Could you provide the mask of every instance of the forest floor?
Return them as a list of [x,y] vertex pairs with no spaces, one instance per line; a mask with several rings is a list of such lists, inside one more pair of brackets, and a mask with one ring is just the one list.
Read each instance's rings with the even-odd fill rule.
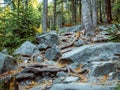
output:
[[[83,36],[84,30],[82,31],[72,32],[68,32],[60,34],[59,35],[59,45],[54,46],[54,47],[43,50],[40,51],[40,55],[39,55],[42,59],[42,61],[38,62],[32,58],[30,61],[21,60],[17,60],[17,66],[16,70],[12,70],[5,72],[0,75],[0,81],[5,80],[3,88],[7,87],[8,90],[114,90],[115,86],[119,83],[120,76],[120,65],[119,67],[120,61],[119,63],[120,57],[120,43],[108,42],[108,37],[110,36],[106,33],[108,32],[102,31],[96,32],[96,33],[95,37],[85,37]],[[56,60],[49,60],[50,56],[51,57]]]

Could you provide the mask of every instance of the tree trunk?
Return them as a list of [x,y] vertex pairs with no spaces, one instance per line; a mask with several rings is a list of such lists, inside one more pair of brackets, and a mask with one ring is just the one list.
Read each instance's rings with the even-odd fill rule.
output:
[[54,0],[54,8],[53,12],[54,10],[53,21],[53,25],[55,28],[56,24],[56,0]]
[[100,18],[100,23],[102,23],[103,22],[102,17],[102,5],[101,0],[99,0],[99,10],[100,16],[99,20]]
[[105,4],[106,16],[106,23],[109,24],[110,24],[112,20],[111,9],[111,1],[109,0],[105,0]]
[[94,34],[94,30],[92,20],[90,9],[90,7],[89,3],[90,5],[89,0],[81,0],[82,6],[82,20],[84,25],[85,31],[85,36],[93,36]]
[[82,18],[81,11],[81,0],[79,0],[79,22],[81,22],[81,16]]
[[72,21],[75,26],[76,23],[76,6],[75,2],[77,2],[75,0],[71,0],[72,8]]
[[48,8],[47,10],[48,6],[48,0],[43,0],[43,11],[42,24],[42,28],[43,32],[46,32],[47,30],[47,14],[48,10],[47,12]]
[[96,3],[97,5],[96,0],[91,0],[92,2],[91,1],[92,11],[92,19],[94,30],[97,26],[97,10]]

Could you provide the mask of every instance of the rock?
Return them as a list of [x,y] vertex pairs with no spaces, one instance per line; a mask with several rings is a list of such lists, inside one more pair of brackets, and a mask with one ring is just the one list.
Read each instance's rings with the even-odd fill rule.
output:
[[118,56],[112,56],[108,58],[111,60],[120,60],[120,57]]
[[117,62],[117,67],[120,71],[120,62],[118,64]]
[[60,77],[66,77],[68,74],[62,71],[58,72],[57,71],[57,76]]
[[81,78],[78,77],[70,76],[66,78],[63,82],[68,83],[77,81]]
[[116,72],[113,72],[112,75],[112,79],[116,79],[120,80],[120,71]]
[[111,62],[106,62],[101,65],[93,65],[93,69],[91,71],[91,75],[96,77],[105,75],[106,74],[110,74],[108,73],[112,72],[116,70],[116,64]]
[[28,79],[32,79],[34,76],[34,74],[32,73],[21,73],[17,75],[16,78],[18,80]]
[[40,44],[36,47],[40,50],[46,50],[47,49],[47,45],[45,44]]
[[77,47],[84,45],[84,41],[80,39],[81,40],[79,40],[73,44]]
[[34,86],[29,90],[43,90],[44,86],[39,85],[38,86]]
[[101,33],[100,31],[100,35],[108,35],[110,34],[106,31],[102,31]]
[[8,53],[8,49],[4,49],[0,52],[7,55]]
[[89,77],[88,80],[88,82],[98,82],[98,79],[97,78],[92,76],[93,77]]
[[104,35],[96,35],[96,36],[93,40],[93,42],[97,42],[106,41],[110,38],[109,37]]
[[[108,43],[103,43],[99,44],[101,43],[97,44],[89,45],[79,47],[72,50],[68,52],[64,53],[60,59],[61,62],[66,60],[67,61],[73,62],[77,62],[78,64],[83,63],[87,63],[88,61],[92,62],[90,61],[99,61],[100,59],[100,62],[103,58],[100,57],[103,56],[101,57],[105,56],[109,57],[112,56],[117,53],[120,53],[120,43],[116,43],[110,42]],[[108,59],[106,60],[105,58],[106,62]]]
[[57,60],[61,55],[61,51],[55,44],[52,48],[48,49],[45,53],[45,57],[49,60]]
[[23,43],[19,48],[15,50],[14,54],[17,55],[26,55],[31,56],[34,52],[34,51],[36,48],[36,46],[29,41],[27,41]]
[[42,57],[38,56],[35,58],[35,61],[40,63],[41,61],[42,63]]
[[12,56],[3,54],[4,53],[0,53],[0,73],[3,72],[8,71],[14,69],[15,69],[16,65],[17,65],[15,60]]
[[62,82],[64,78],[63,77],[60,77],[56,78],[54,81],[53,79],[53,84],[61,83]]
[[75,25],[77,26],[68,27],[60,28],[59,32],[62,33],[60,32],[65,32],[63,33],[68,32],[73,32],[80,31],[81,30],[81,26],[79,25]]
[[108,29],[108,27],[101,25],[102,26],[98,26],[98,29],[102,31],[104,31]]
[[41,35],[36,35],[37,42],[40,44],[44,44],[48,47],[52,47],[54,45],[58,45],[59,44],[59,40],[58,35],[56,32],[52,31]]
[[114,90],[115,85],[99,85],[87,83],[72,83],[68,84],[56,84],[52,86],[49,90]]
[[55,65],[57,63],[54,61],[45,61],[45,64],[50,65]]

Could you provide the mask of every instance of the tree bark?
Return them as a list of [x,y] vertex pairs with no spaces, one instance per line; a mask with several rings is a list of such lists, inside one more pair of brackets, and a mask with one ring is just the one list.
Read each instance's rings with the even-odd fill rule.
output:
[[99,0],[99,10],[100,16],[99,20],[100,18],[100,23],[102,23],[103,22],[102,17],[102,7],[101,3],[102,5],[101,0]]
[[97,26],[97,12],[96,3],[97,5],[96,0],[91,0],[92,2],[91,1],[92,11],[92,19],[94,30]]
[[72,21],[75,26],[76,23],[76,6],[75,2],[77,2],[75,0],[71,0],[72,8]]
[[48,6],[48,0],[43,0],[43,11],[42,24],[42,28],[43,32],[46,32],[47,30],[47,18],[48,8],[47,10]]
[[112,20],[111,9],[111,1],[109,0],[105,0],[105,4],[106,16],[106,23],[109,24],[110,24]]
[[54,8],[53,12],[54,10],[53,21],[53,25],[55,28],[56,24],[56,1],[58,0],[54,0]]
[[91,13],[90,10],[91,12],[90,7],[89,3],[90,5],[89,0],[81,0],[82,6],[82,20],[84,25],[85,31],[85,36],[94,36],[94,30],[92,20]]

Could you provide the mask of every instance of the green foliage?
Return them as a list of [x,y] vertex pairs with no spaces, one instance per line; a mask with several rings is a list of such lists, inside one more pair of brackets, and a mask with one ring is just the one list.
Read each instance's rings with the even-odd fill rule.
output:
[[115,90],[120,90],[120,83],[118,86],[113,89]]
[[[39,12],[40,11],[36,8],[34,8],[31,4],[26,7],[24,5],[20,5],[20,7],[19,8],[14,8],[14,10],[9,10],[11,9],[10,7],[6,7],[3,9],[1,9],[0,20],[0,43],[1,41],[0,46],[1,46],[0,49],[1,51],[3,48],[7,48],[13,50],[17,47],[22,43],[27,40],[29,40],[33,42],[34,40],[35,42],[34,37],[36,33],[37,32],[35,32],[33,27],[39,27],[41,18]],[[17,5],[15,6],[17,7]]]
[[7,88],[4,84],[5,83],[4,80],[1,80],[0,83],[0,90],[8,90],[8,86]]
[[112,16],[113,19],[113,22],[118,23],[120,23],[120,17],[119,19],[120,15],[120,0],[117,0],[115,4],[114,2],[114,5],[112,7],[112,12],[113,16],[112,14],[113,18]]
[[110,35],[110,39],[109,37],[110,41],[120,42],[120,25],[116,24],[112,24],[114,25],[112,26],[108,29],[107,30],[107,31]]

